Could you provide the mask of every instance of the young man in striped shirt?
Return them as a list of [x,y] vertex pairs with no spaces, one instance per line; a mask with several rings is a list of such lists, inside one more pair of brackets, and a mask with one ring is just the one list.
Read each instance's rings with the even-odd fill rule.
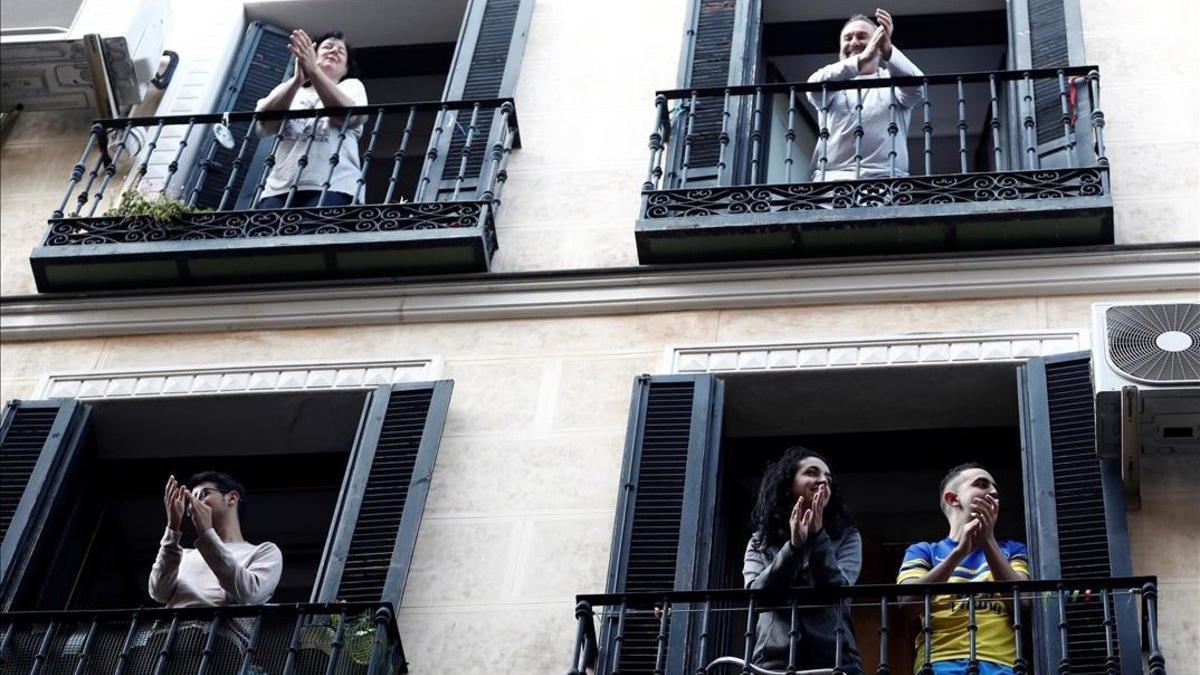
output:
[[[980,464],[968,463],[952,468],[940,483],[940,506],[948,521],[949,535],[941,541],[916,543],[907,549],[897,577],[898,584],[916,583],[1000,581],[1021,581],[1029,578],[1027,548],[1023,543],[1011,540],[997,541],[994,532],[1000,505],[998,488],[992,475]],[[934,599],[930,623],[933,630],[929,658],[935,675],[965,675],[968,671],[970,648],[968,605],[965,597],[939,596]],[[1017,655],[1008,604],[1000,598],[978,597],[976,603],[976,652],[980,675],[1010,675]],[[917,656],[914,671],[919,671],[925,661],[924,636],[917,639]]]

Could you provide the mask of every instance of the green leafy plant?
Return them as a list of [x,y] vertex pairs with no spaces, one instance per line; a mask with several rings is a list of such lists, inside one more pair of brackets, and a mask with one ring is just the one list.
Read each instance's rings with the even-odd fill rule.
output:
[[207,208],[188,206],[184,201],[162,194],[155,195],[148,197],[144,194],[135,190],[131,190],[123,194],[119,204],[106,212],[106,216],[128,218],[144,216],[149,217],[153,222],[163,225],[171,225],[179,223],[182,217],[192,214],[211,210]]

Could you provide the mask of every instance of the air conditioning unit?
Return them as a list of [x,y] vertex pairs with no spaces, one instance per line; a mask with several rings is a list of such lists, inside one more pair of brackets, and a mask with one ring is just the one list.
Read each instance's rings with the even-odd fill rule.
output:
[[1140,504],[1140,461],[1143,453],[1200,452],[1200,302],[1098,303],[1093,306],[1092,367],[1096,403],[1098,452],[1103,457],[1120,458],[1128,505],[1136,509]]
[[0,28],[0,112],[16,109],[45,110],[95,109],[100,116],[111,117],[123,114],[143,99],[159,65],[170,17],[170,0],[11,0],[5,3]]

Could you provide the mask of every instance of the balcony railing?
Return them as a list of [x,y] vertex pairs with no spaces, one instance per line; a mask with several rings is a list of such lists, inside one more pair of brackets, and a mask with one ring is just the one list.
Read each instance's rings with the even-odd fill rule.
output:
[[346,675],[389,675],[408,671],[390,604],[376,603],[341,603],[197,608],[0,613],[0,673],[16,675],[58,673],[130,675],[169,673],[203,675],[297,675],[315,673]]
[[[84,150],[71,172],[62,201],[50,218],[48,232],[30,256],[38,290],[53,291],[315,279],[381,277],[486,271],[497,244],[494,219],[500,203],[509,155],[520,142],[515,108],[510,98],[459,101],[402,103],[358,107],[97,120]],[[277,158],[282,136],[266,134],[260,140],[269,153],[256,155],[263,124],[330,117],[328,134],[335,146],[326,165],[308,162],[319,125],[313,122],[294,146],[304,152],[287,160]],[[356,142],[351,123],[361,123],[362,150],[355,192],[349,205],[332,205],[331,185],[343,144]],[[111,215],[124,193],[136,191],[154,203],[169,197],[173,210],[167,215]],[[287,161],[297,166],[280,208],[261,208],[270,171]],[[153,151],[173,134],[181,138],[163,177],[149,181],[150,167],[163,159]],[[294,202],[303,177],[305,185],[321,184],[317,205],[301,207]],[[189,173],[180,164],[188,144],[198,145],[198,168]],[[411,147],[429,129],[427,150]],[[413,188],[412,160],[424,163]]]
[[[855,617],[870,614],[877,624],[878,660],[874,673],[911,672],[913,661],[894,662],[889,638],[902,611],[920,612],[925,661],[916,668],[920,674],[933,673],[929,660],[934,633],[931,608],[949,596],[964,609],[973,671],[978,674],[976,618],[991,602],[1004,601],[1010,609],[1017,657],[1013,670],[1018,675],[1054,670],[1060,673],[1123,673],[1121,650],[1132,650],[1141,673],[1139,648],[1145,652],[1149,675],[1167,675],[1158,639],[1157,586],[1154,576],[1072,580],[884,585],[790,589],[784,592],[734,589],[655,593],[586,594],[577,596],[577,628],[568,675],[632,673],[755,673],[759,675],[833,675],[839,673],[847,629],[838,612],[836,663],[822,664],[816,669],[800,670],[797,661],[799,612],[812,607],[847,606]],[[791,618],[788,670],[767,670],[752,663],[758,615],[770,610]],[[1118,643],[1117,617],[1133,615],[1131,604],[1136,600],[1141,604],[1140,644]],[[1026,637],[1031,625],[1036,638],[1051,643],[1053,660],[1035,668]],[[733,653],[722,653],[725,645],[736,645]],[[862,652],[864,662],[875,655]],[[859,648],[867,641],[859,634]]]
[[[1112,215],[1098,69],[1088,66],[1049,70],[1002,71],[807,83],[800,82],[659,91],[641,212],[636,230],[640,261],[649,263],[931,252],[1099,244],[1112,243]],[[847,166],[830,166],[831,107],[852,124],[841,140],[855,152]],[[871,89],[891,92],[885,120],[864,121],[862,98]],[[881,138],[887,161],[864,166],[863,138],[871,133]],[[908,91],[911,132],[906,138],[901,122],[906,113],[899,99]],[[903,155],[911,153],[910,167],[903,166]]]

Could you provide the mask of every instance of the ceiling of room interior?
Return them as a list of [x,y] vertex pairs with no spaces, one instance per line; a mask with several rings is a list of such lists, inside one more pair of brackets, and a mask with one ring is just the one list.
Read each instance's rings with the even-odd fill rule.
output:
[[261,21],[284,28],[302,28],[310,33],[320,33],[330,30],[342,30],[354,47],[452,42],[456,41],[466,6],[466,0],[340,0],[336,2],[325,0],[247,0],[244,5],[248,21]]

